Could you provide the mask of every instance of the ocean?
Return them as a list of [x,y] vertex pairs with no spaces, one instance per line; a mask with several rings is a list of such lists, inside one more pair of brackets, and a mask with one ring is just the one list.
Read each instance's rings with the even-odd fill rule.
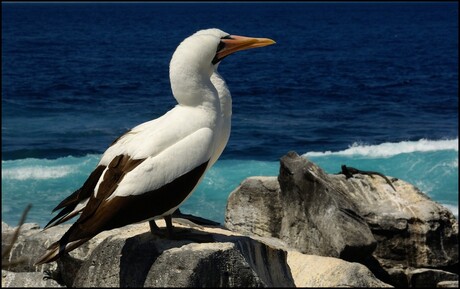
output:
[[227,196],[248,176],[278,176],[279,158],[292,150],[316,163],[329,173],[338,173],[342,163],[363,170],[373,170],[412,183],[434,200],[449,208],[458,217],[458,2],[452,2],[351,2],[347,3],[333,2],[173,3],[2,3],[2,221],[15,226],[27,204],[33,204],[26,221],[44,225],[52,218],[51,210],[63,199],[81,186],[98,162],[102,153],[118,136],[138,124],[159,117],[175,105],[168,79],[169,61],[177,45],[186,37],[201,29],[215,27],[232,34],[275,39],[276,44],[264,48],[236,53],[222,61],[218,70],[225,79],[233,96],[232,135],[220,159],[208,173],[192,196],[181,208],[183,212],[197,215],[223,223]]

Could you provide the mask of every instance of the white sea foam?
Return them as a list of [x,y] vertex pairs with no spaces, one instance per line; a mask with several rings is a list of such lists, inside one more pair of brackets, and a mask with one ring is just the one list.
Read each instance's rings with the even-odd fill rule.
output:
[[55,166],[51,167],[39,166],[31,166],[19,167],[7,169],[2,169],[2,179],[18,180],[39,179],[52,179],[61,178],[66,176],[75,170],[75,166],[66,165],[62,166]]
[[433,140],[421,139],[418,141],[404,141],[396,143],[384,143],[376,145],[369,145],[358,143],[353,143],[348,149],[335,152],[330,151],[320,152],[308,152],[303,155],[309,157],[316,156],[326,156],[330,155],[343,156],[354,156],[377,157],[390,157],[396,155],[405,153],[422,152],[446,150],[453,150],[458,151],[458,138],[451,140]]

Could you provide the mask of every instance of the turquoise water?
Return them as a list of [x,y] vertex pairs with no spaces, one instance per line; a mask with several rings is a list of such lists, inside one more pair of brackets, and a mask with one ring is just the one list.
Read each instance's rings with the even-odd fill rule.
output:
[[[412,183],[434,200],[444,205],[458,217],[458,139],[453,140],[435,141],[420,140],[411,142],[385,143],[378,145],[352,145],[349,149],[335,152],[309,152],[303,155],[330,173],[338,173],[342,164],[365,170],[378,171],[390,176]],[[51,160],[43,159],[25,159],[2,161],[2,220],[10,224],[16,224],[19,220],[22,211],[30,202],[33,206],[27,218],[27,222],[35,222],[43,226],[50,220],[52,209],[64,198],[80,187],[98,162],[100,155],[88,155],[81,157],[65,157]],[[219,161],[211,168],[198,188],[182,207],[183,213],[190,213],[223,223],[228,195],[246,178],[252,176],[277,176],[279,171],[279,161],[237,160],[224,160]]]

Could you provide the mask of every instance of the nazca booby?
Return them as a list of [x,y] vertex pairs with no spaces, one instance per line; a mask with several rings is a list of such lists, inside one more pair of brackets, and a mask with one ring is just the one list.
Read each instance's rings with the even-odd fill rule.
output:
[[169,231],[172,230],[171,215],[191,194],[202,179],[205,173],[217,160],[225,148],[230,135],[232,102],[230,93],[224,80],[216,71],[221,60],[233,52],[275,44],[273,40],[266,38],[255,38],[232,35],[214,28],[199,31],[187,38],[178,46],[171,59],[169,75],[173,94],[179,104],[159,118],[140,124],[116,139],[104,153],[95,169],[80,188],[60,203],[53,211],[62,209],[45,227],[45,229],[64,222],[79,214],[80,216],[59,241],[50,245],[45,253],[34,265],[39,265],[57,260],[62,254],[72,251],[102,231],[108,230],[143,221],[150,221],[152,232],[155,226],[154,219],[165,218]]

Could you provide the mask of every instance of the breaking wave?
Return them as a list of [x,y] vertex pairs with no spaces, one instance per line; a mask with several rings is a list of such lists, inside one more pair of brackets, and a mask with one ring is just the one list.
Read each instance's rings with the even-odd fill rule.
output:
[[342,156],[362,156],[372,158],[391,157],[397,155],[406,153],[451,150],[458,151],[458,138],[451,140],[433,140],[421,139],[417,141],[403,141],[395,143],[388,142],[375,145],[368,145],[360,143],[354,143],[347,149],[335,152],[330,151],[320,152],[308,152],[303,155],[307,157],[327,156],[331,155]]

